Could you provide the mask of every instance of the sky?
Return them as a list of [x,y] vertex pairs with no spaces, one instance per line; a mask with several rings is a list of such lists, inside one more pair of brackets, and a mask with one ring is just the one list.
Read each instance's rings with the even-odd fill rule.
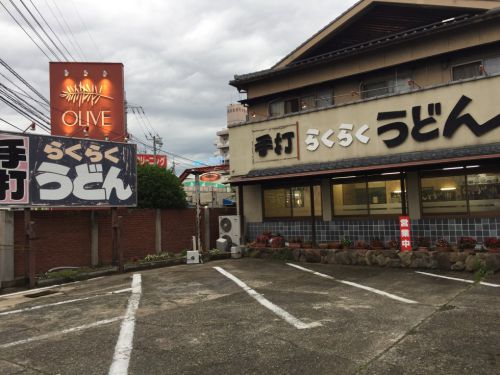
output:
[[[332,1],[328,0],[301,1],[295,0],[175,0],[11,0],[29,17],[21,1],[36,15],[34,4],[51,26],[64,45],[78,60],[89,61],[123,62],[125,71],[125,89],[128,102],[136,106],[142,106],[152,126],[162,138],[165,150],[205,163],[213,156],[215,133],[226,126],[226,105],[245,98],[228,84],[235,74],[243,74],[269,68],[307,39],[354,4],[355,0]],[[0,28],[1,42],[0,57],[44,95],[49,98],[49,61],[0,5]],[[0,116],[25,129],[31,122],[0,103]],[[130,132],[144,138],[144,131],[136,115],[129,114],[128,127]],[[0,0],[24,26],[24,22],[9,0]],[[188,160],[177,159],[183,162],[178,168],[193,166]],[[0,83],[10,85],[1,75]],[[0,129],[13,130],[6,125],[0,125]],[[7,73],[0,67],[0,73]],[[142,153],[143,146],[137,148]]]

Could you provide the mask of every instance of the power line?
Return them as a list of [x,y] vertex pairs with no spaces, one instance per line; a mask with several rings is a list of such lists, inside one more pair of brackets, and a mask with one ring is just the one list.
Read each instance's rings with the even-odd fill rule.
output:
[[0,76],[1,76],[9,82],[15,87],[22,92],[18,92],[18,94],[23,95],[27,97],[31,100],[37,103],[42,106],[46,109],[50,109],[50,106],[46,103],[41,101],[34,98],[18,85],[10,79],[7,76],[0,72]]
[[[72,37],[75,42],[76,48],[81,54],[85,60],[88,60],[80,45],[67,21],[60,9],[55,0],[51,0],[59,14],[70,33]],[[45,0],[46,2],[47,4],[47,0]]]
[[1,121],[9,125],[22,132],[24,132],[24,130],[20,128],[6,120],[0,117],[0,121]]
[[[48,1],[49,0],[44,0],[46,5],[50,12],[52,16],[56,21],[62,31],[66,36],[67,39],[72,46],[72,47],[75,51],[75,55],[82,61],[85,60],[81,54],[79,53],[78,49],[75,45],[69,34],[67,33],[65,28],[61,22],[60,22],[59,18],[54,12]],[[61,16],[62,18],[62,13]]]
[[12,68],[2,59],[0,57],[0,65],[1,65],[5,68],[13,75],[23,83],[40,98],[47,104],[50,105],[50,102],[38,91],[22,77]]
[[59,37],[54,31],[46,19],[33,2],[34,1],[30,0],[30,2],[36,11],[42,19],[52,33],[62,46],[67,53],[72,59],[73,61],[77,61],[66,47]]
[[89,38],[93,44],[95,46],[101,60],[101,61],[104,60],[100,49],[97,43],[96,43],[89,30],[74,1],[75,0],[71,0],[73,6],[75,10],[77,15],[81,22],[89,37]]
[[27,108],[27,109],[31,110],[31,112],[35,114],[41,119],[48,120],[46,121],[50,122],[50,118],[47,114],[40,111],[29,103],[24,100],[17,92],[6,86],[0,83],[0,91],[4,93],[4,95],[7,95],[10,99],[15,101],[15,103],[22,105],[23,105],[23,108]]
[[16,23],[24,32],[38,48],[47,58],[50,62],[51,59],[40,46],[24,28],[18,21],[14,16],[3,3],[3,2],[0,1],[0,4]]
[[45,46],[56,59],[56,60],[60,60],[62,59],[58,56],[41,36],[31,23],[25,16],[23,12],[19,9],[13,1],[14,0],[9,0],[11,4],[21,16],[34,33],[35,33]]
[[28,12],[34,20],[39,27],[40,29],[46,36],[54,46],[66,62],[69,60],[62,51],[46,31],[45,29],[31,11],[26,5],[24,1],[25,0],[20,0],[23,6]]

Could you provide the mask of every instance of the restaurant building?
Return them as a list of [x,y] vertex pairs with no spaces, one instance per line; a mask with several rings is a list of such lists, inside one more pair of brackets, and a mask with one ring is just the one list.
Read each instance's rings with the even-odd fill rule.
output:
[[229,83],[248,97],[241,102],[249,108],[247,122],[230,126],[231,152],[230,172],[232,184],[239,187],[239,212],[243,219],[246,240],[252,241],[264,231],[321,242],[347,239],[368,241],[375,238],[386,241],[399,237],[399,215],[410,216],[413,238],[426,237],[433,241],[442,237],[455,244],[461,236],[469,236],[481,241],[488,237],[500,237],[500,10],[498,1],[460,0],[362,0],[295,49],[270,69],[237,76]]

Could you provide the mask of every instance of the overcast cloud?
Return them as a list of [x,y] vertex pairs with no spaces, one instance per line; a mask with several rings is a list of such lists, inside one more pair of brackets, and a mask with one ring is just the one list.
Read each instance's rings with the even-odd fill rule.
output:
[[[333,1],[329,0],[302,1],[294,0],[215,0],[211,1],[201,0],[133,0],[33,0],[69,50],[75,55],[78,47],[74,47],[51,13],[58,13],[52,1],[56,2],[76,37],[88,61],[122,62],[125,67],[125,84],[128,102],[143,107],[154,127],[163,138],[166,150],[205,162],[215,151],[213,143],[216,131],[226,126],[226,105],[244,98],[227,82],[236,75],[268,68],[352,5],[354,0]],[[47,97],[49,96],[48,75],[48,61],[4,10],[0,8],[1,57]],[[0,116],[22,127],[26,127],[30,122],[1,104]],[[134,134],[145,137],[134,115],[129,115],[129,130]],[[84,27],[74,7],[76,6],[87,28]],[[89,37],[88,31],[98,45],[97,49]],[[8,0],[1,1],[12,10]],[[31,7],[29,0],[24,0],[25,4]],[[19,0],[14,1],[22,9]],[[1,76],[0,82],[6,83]],[[1,124],[2,129],[9,128]]]

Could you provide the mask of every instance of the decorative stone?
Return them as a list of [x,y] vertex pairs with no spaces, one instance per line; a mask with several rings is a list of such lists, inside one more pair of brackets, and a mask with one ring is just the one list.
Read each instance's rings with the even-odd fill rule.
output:
[[389,258],[387,258],[382,254],[380,254],[375,257],[375,258],[377,265],[382,266],[382,267],[386,266],[387,262],[388,262]]
[[415,258],[414,252],[400,252],[398,255],[401,261],[401,265],[404,267],[410,267],[410,266]]
[[484,262],[474,255],[470,255],[466,258],[465,263],[465,267],[466,271],[472,272],[475,271],[480,268],[483,263],[484,265]]
[[386,267],[397,268],[401,267],[401,260],[398,258],[394,259],[388,258],[386,263]]
[[303,254],[306,262],[313,263],[318,263],[321,261],[321,257],[320,250],[314,249],[305,249]]
[[438,252],[434,255],[434,259],[436,263],[437,268],[444,269],[446,270],[451,269],[452,261],[451,263],[450,257],[453,253],[443,252]]
[[462,261],[458,261],[451,266],[451,270],[458,271],[463,271],[465,268],[465,266],[463,262]]

